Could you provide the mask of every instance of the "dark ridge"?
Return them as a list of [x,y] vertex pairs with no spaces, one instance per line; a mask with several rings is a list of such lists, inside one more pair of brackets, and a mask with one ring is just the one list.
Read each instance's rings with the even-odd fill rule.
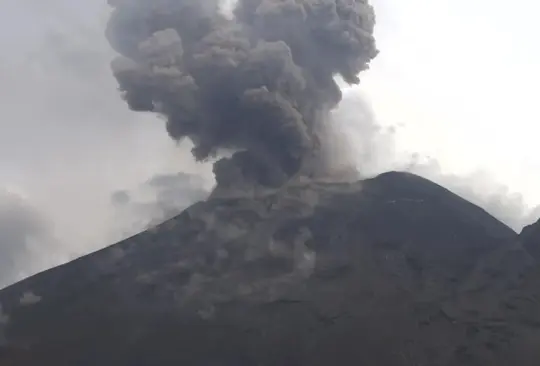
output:
[[121,366],[154,365],[326,366],[343,364],[460,366],[465,365],[537,365],[540,358],[537,335],[540,323],[539,265],[520,244],[518,235],[484,211],[438,185],[409,173],[391,172],[365,181],[354,183],[297,182],[257,197],[213,198],[190,207],[180,215],[154,228],[100,251],[35,276],[0,291],[0,365],[24,366],[43,365]]
[[520,239],[524,246],[529,252],[533,256],[537,259],[540,259],[540,220],[535,223],[525,227],[520,234]]
[[376,185],[385,187],[385,192],[393,192],[398,195],[407,196],[411,198],[438,199],[440,203],[455,211],[457,215],[463,215],[463,219],[478,222],[485,226],[495,234],[505,238],[516,235],[515,231],[506,225],[501,225],[501,222],[483,209],[458,196],[449,190],[427,179],[411,173],[392,171],[380,175],[374,178]]

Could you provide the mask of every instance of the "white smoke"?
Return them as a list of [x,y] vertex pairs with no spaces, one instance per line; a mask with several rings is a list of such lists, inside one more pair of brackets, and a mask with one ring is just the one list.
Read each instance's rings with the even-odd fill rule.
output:
[[518,232],[525,226],[534,222],[540,217],[540,206],[530,205],[521,193],[511,191],[508,186],[500,182],[487,170],[478,169],[466,174],[462,173],[457,174],[447,170],[437,158],[397,148],[400,137],[400,126],[384,125],[378,120],[369,103],[369,96],[357,89],[345,90],[344,99],[340,108],[334,112],[334,134],[339,134],[341,143],[337,145],[334,153],[339,157],[345,156],[350,160],[356,158],[356,167],[361,177],[371,177],[389,170],[409,171],[436,182],[467,200],[483,208],[493,216],[506,224]]
[[[211,167],[193,162],[189,153],[191,148],[188,143],[174,144],[164,132],[164,122],[151,115],[132,113],[126,108],[118,94],[116,83],[110,72],[110,60],[115,56],[104,36],[105,23],[109,15],[109,9],[105,1],[74,3],[68,0],[34,1],[0,1],[0,75],[2,106],[0,111],[0,186],[14,187],[25,194],[18,216],[14,218],[13,198],[3,198],[0,204],[3,211],[1,225],[13,226],[14,219],[21,234],[0,241],[0,287],[26,276],[106,246],[137,230],[142,230],[160,212],[156,206],[162,187],[145,187],[145,200],[155,203],[145,212],[142,205],[137,205],[137,209],[121,211],[111,200],[111,195],[120,189],[138,193],[147,181],[158,175],[176,174],[181,171],[202,177],[206,189],[213,184]],[[180,187],[177,194],[187,201],[199,199]],[[27,238],[26,231],[36,232],[38,226],[41,231]]]

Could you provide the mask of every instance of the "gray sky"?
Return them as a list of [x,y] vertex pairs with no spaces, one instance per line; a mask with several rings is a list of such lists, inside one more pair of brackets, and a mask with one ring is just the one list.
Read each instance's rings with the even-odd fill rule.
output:
[[[110,200],[110,194],[119,189],[134,191],[143,202],[152,199],[152,194],[140,187],[156,173],[194,172],[211,178],[209,167],[196,165],[189,154],[189,145],[178,149],[166,134],[163,122],[153,116],[130,112],[117,91],[115,81],[109,68],[109,62],[113,55],[103,35],[104,24],[109,10],[105,1],[29,0],[1,0],[0,5],[0,115],[0,187],[25,196],[28,202],[27,211],[35,210],[50,222],[50,232],[56,237],[58,245],[47,244],[50,249],[47,255],[38,258],[25,248],[20,248],[28,257],[18,255],[17,259],[23,271],[28,264],[28,273],[49,266],[49,257],[59,262],[96,249],[119,239],[123,233],[137,227],[141,228],[145,220],[138,211],[130,218],[124,210],[120,219]],[[2,242],[0,248],[11,246],[19,244]]]
[[540,155],[537,151],[537,137],[540,132],[540,114],[535,97],[540,83],[540,53],[537,43],[540,25],[534,17],[540,9],[540,3],[528,0],[505,1],[501,0],[373,0],[378,9],[378,42],[382,52],[370,72],[365,75],[363,87],[368,93],[380,123],[403,123],[397,137],[399,149],[419,152],[437,159],[444,170],[450,173],[467,174],[480,170],[513,191],[522,193],[530,205],[540,204]]
[[[377,38],[381,53],[359,87],[346,89],[343,107],[335,113],[337,127],[350,137],[352,155],[365,175],[408,165],[415,152],[417,164],[411,169],[448,186],[503,218],[518,217],[507,221],[517,228],[532,220],[529,210],[540,203],[540,154],[534,153],[540,113],[532,102],[540,79],[538,68],[540,57],[535,41],[540,27],[532,18],[540,6],[530,0],[515,0],[509,9],[507,2],[482,0],[373,0],[378,17]],[[194,164],[187,144],[177,147],[167,136],[162,122],[154,116],[130,112],[118,94],[109,66],[112,54],[102,33],[109,10],[105,0],[0,0],[0,188],[26,202],[22,207],[35,222],[48,222],[39,252],[6,240],[0,244],[0,256],[9,252],[18,269],[0,279],[0,286],[39,270],[109,244],[152,219],[140,211],[120,210],[110,202],[111,193],[127,189],[139,202],[152,202],[155,193],[143,183],[157,174],[172,174],[181,171],[203,176],[208,189],[213,184],[209,166]],[[5,212],[12,212],[13,198],[0,200]],[[366,113],[365,100],[372,104],[373,114]],[[30,241],[39,247],[39,238]]]

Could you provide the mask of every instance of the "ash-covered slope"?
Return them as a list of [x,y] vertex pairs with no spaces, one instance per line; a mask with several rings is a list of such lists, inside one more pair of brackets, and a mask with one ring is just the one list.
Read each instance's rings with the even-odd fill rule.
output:
[[538,259],[540,259],[540,220],[535,223],[525,227],[520,234],[520,238],[524,246],[529,252],[533,256]]
[[0,292],[1,339],[0,365],[132,366],[143,365],[236,366],[425,365],[537,365],[540,358],[537,336],[540,320],[534,283],[536,263],[519,243],[514,232],[477,207],[432,182],[410,174],[393,172],[357,184],[315,182],[291,184],[256,197],[215,198],[196,204],[168,222],[101,251],[33,277]]

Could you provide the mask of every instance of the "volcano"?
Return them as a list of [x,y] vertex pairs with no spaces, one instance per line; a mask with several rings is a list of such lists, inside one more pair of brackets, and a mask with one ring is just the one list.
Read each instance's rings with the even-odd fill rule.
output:
[[540,286],[540,267],[531,253],[533,230],[521,236],[476,206],[431,181],[409,173],[389,172],[371,179],[352,183],[296,180],[278,189],[268,189],[255,195],[216,195],[192,206],[173,219],[102,250],[27,279],[0,291],[0,364],[15,366],[51,365],[106,366],[180,365],[197,366],[224,366],[437,365],[537,365],[540,361]]

